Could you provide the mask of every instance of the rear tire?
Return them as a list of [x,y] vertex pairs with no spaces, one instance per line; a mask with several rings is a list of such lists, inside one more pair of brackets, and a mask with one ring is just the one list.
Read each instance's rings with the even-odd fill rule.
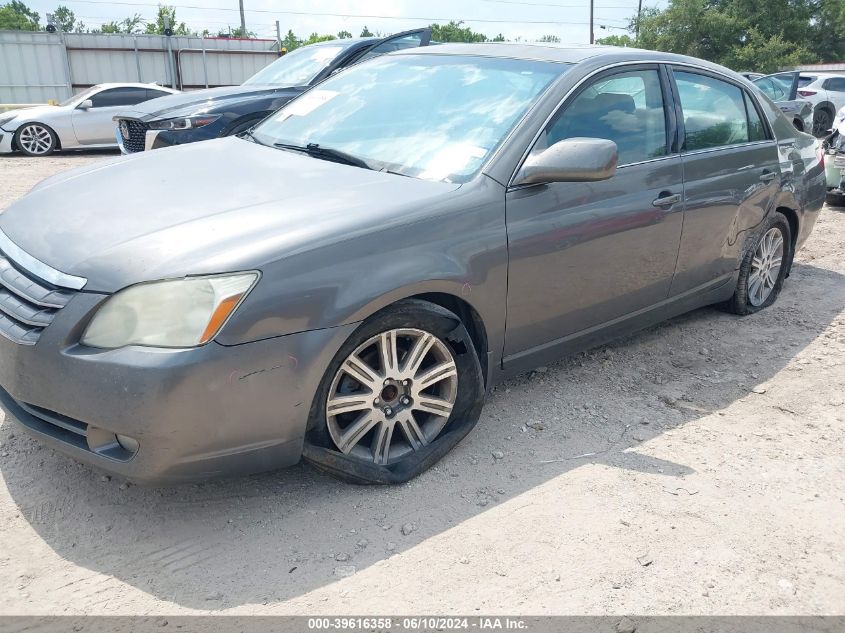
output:
[[459,317],[442,307],[420,300],[404,300],[377,313],[365,321],[341,348],[327,369],[312,405],[303,456],[319,469],[348,482],[363,484],[402,483],[424,472],[454,447],[477,423],[484,401],[484,383],[479,358],[470,336]]
[[793,257],[791,229],[787,218],[779,212],[774,212],[762,226],[754,242],[746,253],[740,267],[738,282],[734,295],[725,306],[730,312],[743,316],[757,312],[771,305],[777,298],[791,266]]
[[828,110],[821,108],[823,109],[818,109],[814,112],[813,121],[813,134],[816,138],[820,138],[826,135],[832,126],[833,116]]
[[845,207],[845,194],[840,194],[828,193],[826,197],[826,204],[830,206],[839,207]]

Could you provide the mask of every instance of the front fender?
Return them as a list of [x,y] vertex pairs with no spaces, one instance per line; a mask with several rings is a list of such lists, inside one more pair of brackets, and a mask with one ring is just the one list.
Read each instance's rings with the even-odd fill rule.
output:
[[231,345],[299,332],[338,326],[361,321],[384,307],[407,297],[427,293],[443,293],[463,299],[475,309],[485,324],[491,349],[503,338],[507,280],[507,249],[503,187],[487,177],[481,177],[479,182],[468,183],[411,223],[393,225],[346,239],[326,238],[325,243],[288,258],[280,258],[262,268],[262,279],[218,337],[218,343]]

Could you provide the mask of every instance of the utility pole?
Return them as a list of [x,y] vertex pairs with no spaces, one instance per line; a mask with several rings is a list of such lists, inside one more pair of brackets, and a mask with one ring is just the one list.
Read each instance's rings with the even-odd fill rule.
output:
[[639,34],[640,30],[640,23],[642,7],[642,0],[639,0],[638,6],[637,19],[636,27],[635,32],[635,40],[638,45]]
[[243,0],[239,0],[240,15],[241,25],[241,38],[247,38],[246,32],[244,6]]
[[589,29],[590,31],[589,36],[589,40],[590,44],[594,44],[594,0],[590,0],[590,20]]
[[277,44],[279,56],[283,55],[282,54],[282,45],[280,29],[280,23],[276,19],[275,24],[277,39]]

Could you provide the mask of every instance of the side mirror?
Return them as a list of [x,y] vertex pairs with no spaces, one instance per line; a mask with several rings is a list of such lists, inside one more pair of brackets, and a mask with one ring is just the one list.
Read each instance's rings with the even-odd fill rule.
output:
[[605,139],[576,137],[562,140],[542,151],[528,156],[513,183],[517,185],[551,182],[583,182],[607,180],[614,175],[618,160],[618,149],[616,143]]
[[87,99],[83,101],[78,105],[78,108],[83,110],[87,110],[93,107],[93,103],[91,99]]

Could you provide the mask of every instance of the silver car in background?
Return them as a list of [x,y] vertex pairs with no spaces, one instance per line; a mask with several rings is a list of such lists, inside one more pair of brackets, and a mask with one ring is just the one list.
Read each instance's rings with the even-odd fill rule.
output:
[[156,98],[172,94],[179,91],[153,84],[129,83],[104,83],[92,87],[57,105],[44,105],[14,110],[0,114],[0,154],[18,150],[29,156],[47,156],[55,150],[113,148],[117,148],[113,117],[128,107]]

